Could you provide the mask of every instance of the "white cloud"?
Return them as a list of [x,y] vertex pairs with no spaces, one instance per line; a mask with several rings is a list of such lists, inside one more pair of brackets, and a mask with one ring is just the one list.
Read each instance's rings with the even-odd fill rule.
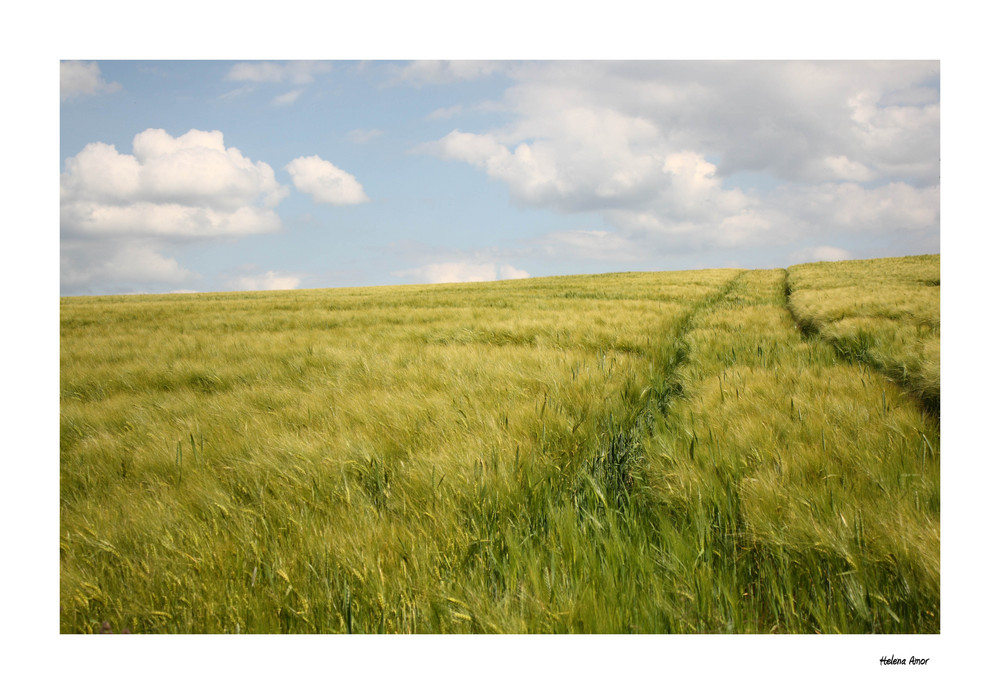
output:
[[665,158],[662,170],[670,180],[660,194],[665,207],[660,215],[702,220],[708,218],[723,223],[736,217],[746,217],[748,208],[754,202],[739,190],[725,190],[721,184],[721,178],[716,175],[717,167],[706,160],[703,155],[689,151],[669,153]]
[[225,237],[235,237],[276,232],[281,228],[280,218],[272,211],[248,206],[229,211],[170,203],[139,202],[125,205],[104,205],[91,202],[70,202],[63,204],[61,212],[61,226],[67,233],[111,237],[133,237],[140,236],[182,239]]
[[296,89],[277,96],[272,101],[272,105],[279,106],[287,105],[293,103],[304,93],[304,89]]
[[466,162],[485,170],[489,176],[507,182],[512,198],[522,204],[553,208],[566,212],[602,212],[611,223],[625,231],[674,235],[690,231],[693,224],[705,228],[705,233],[716,233],[717,228],[755,219],[757,227],[767,224],[751,210],[758,203],[740,191],[725,189],[716,173],[716,166],[696,152],[633,152],[631,142],[644,136],[645,125],[636,121],[629,123],[609,113],[593,117],[594,130],[578,138],[572,146],[544,141],[521,143],[512,151],[495,137],[455,131],[421,149],[442,157]]
[[645,206],[662,221],[671,216],[714,218],[737,212],[749,203],[740,191],[722,189],[721,179],[715,177],[716,166],[705,160],[704,155],[687,150],[674,152],[644,147],[651,134],[648,123],[609,112],[575,112],[567,114],[560,138],[547,137],[519,143],[511,150],[497,135],[467,133],[455,130],[437,142],[424,145],[420,150],[445,158],[466,162],[484,170],[489,176],[506,182],[513,198],[523,204],[556,208],[564,212],[615,211],[639,212]]
[[67,160],[60,178],[61,278],[65,291],[89,293],[122,293],[140,287],[175,287],[196,277],[167,254],[169,244],[208,239],[231,238],[279,231],[282,223],[273,209],[289,192],[276,181],[273,170],[267,163],[252,161],[235,148],[225,146],[222,132],[192,130],[176,138],[162,130],[150,129],[134,136],[131,154],[118,152],[112,144],[92,142]]
[[298,288],[301,282],[301,277],[294,275],[280,275],[273,271],[268,271],[263,274],[240,276],[228,282],[228,286],[233,290],[240,291],[285,290]]
[[836,180],[853,181],[861,182],[873,180],[876,176],[874,172],[865,165],[851,160],[842,154],[837,156],[827,156],[822,159],[821,166],[826,168],[826,172],[821,170],[816,173],[816,177],[832,178]]
[[363,203],[369,200],[361,185],[354,176],[338,168],[331,163],[313,154],[313,156],[299,157],[288,164],[285,168],[291,175],[296,188],[312,196],[314,202],[335,205],[349,205]]
[[827,183],[811,186],[786,186],[775,191],[771,204],[786,211],[805,229],[811,229],[818,233],[829,232],[863,234],[869,235],[903,230],[917,231],[936,228],[940,223],[940,187],[936,186],[920,188],[901,182],[895,182],[869,189],[855,183]]
[[[939,112],[937,62],[638,62],[497,63],[515,82],[504,94],[503,105],[512,117],[506,126],[478,133],[458,130],[414,150],[469,164],[506,184],[514,203],[570,213],[597,212],[619,236],[615,242],[657,251],[778,244],[835,230],[859,233],[887,233],[910,228],[915,236],[938,232]],[[453,66],[435,63],[409,66],[411,75],[433,83],[455,73]],[[726,179],[742,173],[777,183],[745,192]],[[566,248],[583,251],[599,239],[578,234]]]
[[100,93],[112,93],[121,89],[121,85],[117,83],[109,83],[102,77],[99,65],[95,62],[69,61],[61,61],[60,66],[60,99],[65,100],[76,96],[87,95],[94,95]]
[[278,184],[272,168],[264,162],[252,162],[237,149],[225,147],[222,132],[192,130],[176,139],[162,130],[150,129],[134,136],[131,155],[119,153],[114,146],[99,142],[87,144],[80,153],[68,159],[61,180],[61,226],[64,234],[190,237],[235,236],[277,231],[281,224],[271,208],[287,194],[287,188]]
[[491,262],[485,263],[471,261],[458,261],[430,264],[411,269],[393,272],[394,276],[411,278],[418,283],[449,283],[478,282],[529,278],[530,274],[511,265]]
[[198,278],[196,274],[181,267],[176,259],[166,256],[157,248],[130,242],[120,245],[110,245],[106,243],[84,243],[70,241],[61,244],[61,282],[63,291],[90,293],[133,293],[136,286],[151,287],[175,286]]
[[350,141],[356,144],[364,144],[384,134],[380,129],[370,129],[366,130],[360,129],[356,129],[349,132],[347,136]]
[[118,251],[113,258],[106,262],[106,266],[110,271],[110,276],[120,281],[136,281],[170,283],[176,283],[193,279],[196,274],[182,268],[175,259],[164,256],[153,249],[140,247],[126,247]]
[[234,64],[225,77],[228,81],[236,81],[306,84],[313,82],[317,75],[328,73],[332,70],[332,65],[325,61],[291,61],[283,63],[266,62],[245,62]]

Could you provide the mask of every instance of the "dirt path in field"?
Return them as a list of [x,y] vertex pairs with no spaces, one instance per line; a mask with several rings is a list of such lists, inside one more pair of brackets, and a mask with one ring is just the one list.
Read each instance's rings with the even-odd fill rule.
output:
[[641,441],[657,415],[666,416],[673,401],[684,392],[679,370],[689,359],[689,346],[686,339],[696,318],[727,298],[748,271],[743,271],[730,280],[717,292],[699,301],[676,325],[671,334],[664,338],[666,346],[659,359],[657,379],[650,385],[648,398],[633,421],[609,421],[602,436],[598,452],[584,468],[584,472],[603,489],[604,494],[619,503],[625,503],[632,489],[637,468],[643,464]]

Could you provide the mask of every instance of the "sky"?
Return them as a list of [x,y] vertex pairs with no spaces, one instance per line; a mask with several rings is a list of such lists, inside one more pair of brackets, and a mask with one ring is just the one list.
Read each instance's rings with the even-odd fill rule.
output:
[[782,267],[798,263],[940,252],[940,61],[588,60],[347,61],[93,60],[60,60],[59,143],[60,293],[70,295],[261,290],[497,280],[572,274],[738,267]]

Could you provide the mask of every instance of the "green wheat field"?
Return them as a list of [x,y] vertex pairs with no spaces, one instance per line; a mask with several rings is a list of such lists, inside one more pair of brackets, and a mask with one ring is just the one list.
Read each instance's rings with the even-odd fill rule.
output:
[[60,301],[60,628],[63,633],[903,633],[940,632],[940,259],[937,255],[792,266],[786,270],[715,270],[558,277],[485,283],[243,293],[73,297]]

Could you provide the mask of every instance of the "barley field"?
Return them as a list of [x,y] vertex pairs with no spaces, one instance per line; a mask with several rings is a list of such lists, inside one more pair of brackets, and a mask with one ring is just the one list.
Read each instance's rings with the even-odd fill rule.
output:
[[716,270],[558,277],[487,283],[245,293],[61,298],[60,311],[60,628],[63,633],[121,632],[142,633],[939,633],[940,626],[939,256],[800,265],[784,270]]
[[871,261],[851,261],[795,266],[789,271],[790,308],[805,330],[817,332],[843,355],[874,367],[925,402],[929,411],[940,411],[940,265],[938,256],[914,256],[875,263]]

